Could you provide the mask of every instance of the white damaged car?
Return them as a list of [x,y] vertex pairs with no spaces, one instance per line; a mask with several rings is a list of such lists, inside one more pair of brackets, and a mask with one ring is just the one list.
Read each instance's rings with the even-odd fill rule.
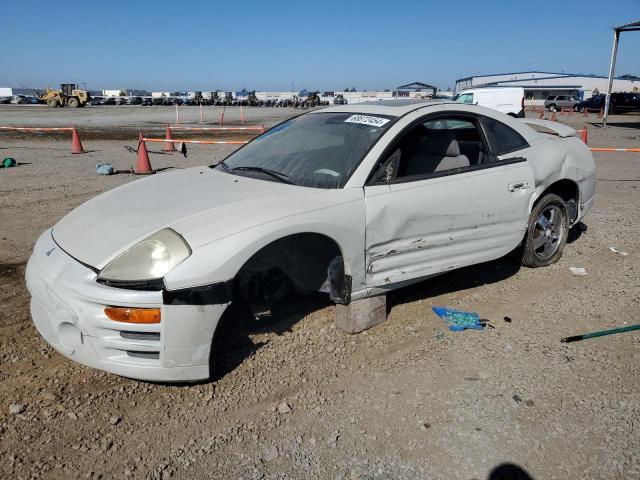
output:
[[[594,200],[595,168],[591,153],[570,128],[552,122],[519,120],[480,106],[444,102],[343,105],[310,112],[280,123],[216,165],[159,174],[121,186],[90,200],[67,215],[38,239],[26,271],[33,321],[44,338],[61,353],[77,362],[127,377],[156,381],[191,381],[209,377],[212,339],[221,316],[232,301],[266,305],[290,289],[301,292],[322,291],[341,304],[380,294],[443,272],[498,258],[520,248],[523,266],[538,267],[549,265],[561,256],[570,226],[587,214]],[[552,135],[537,131],[526,123],[551,131]]]

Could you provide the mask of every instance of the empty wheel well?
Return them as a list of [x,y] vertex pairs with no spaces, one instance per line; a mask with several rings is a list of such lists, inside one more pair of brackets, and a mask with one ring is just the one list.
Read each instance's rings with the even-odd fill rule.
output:
[[568,206],[570,222],[573,223],[577,216],[578,210],[577,208],[579,200],[579,188],[577,184],[571,180],[563,179],[551,184],[540,196],[538,200],[548,193],[552,193],[562,198]]
[[269,244],[257,252],[245,263],[236,276],[235,283],[236,294],[243,300],[252,303],[269,303],[282,297],[291,289],[303,293],[322,291],[329,293],[332,299],[338,303],[348,302],[351,288],[350,279],[344,273],[344,263],[340,247],[332,238],[316,233],[300,233],[284,237]]

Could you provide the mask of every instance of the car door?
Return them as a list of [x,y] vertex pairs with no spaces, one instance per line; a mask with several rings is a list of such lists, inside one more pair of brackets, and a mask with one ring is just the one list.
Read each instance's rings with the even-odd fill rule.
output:
[[[529,203],[534,183],[533,173],[526,159],[529,146],[522,136],[497,120],[470,114],[447,114],[422,118],[406,129],[383,153],[379,167],[365,187],[366,230],[365,241],[366,286],[371,290],[388,289],[395,285],[460,267],[499,258],[515,248],[523,238],[527,223]],[[446,158],[434,171],[409,166],[431,156],[421,156],[419,147],[413,153],[410,145],[417,129],[426,135],[416,141],[424,151],[435,153],[440,149]],[[441,126],[455,136],[457,145],[429,145],[429,141],[442,143],[434,132]],[[394,155],[401,160],[393,160]]]

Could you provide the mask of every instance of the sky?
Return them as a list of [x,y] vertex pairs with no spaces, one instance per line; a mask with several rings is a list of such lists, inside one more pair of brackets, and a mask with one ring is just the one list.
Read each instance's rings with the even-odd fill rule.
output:
[[[640,20],[640,0],[523,1],[375,1],[326,0],[321,2],[244,0],[239,2],[199,1],[55,1],[7,0],[0,3],[0,86],[41,88],[66,83],[85,83],[90,90],[137,88],[155,91],[266,90],[295,90],[389,89],[418,80],[444,89],[453,87],[456,79],[471,75],[535,70],[608,75],[613,33],[609,27]],[[640,74],[640,32],[622,33],[615,75]]]

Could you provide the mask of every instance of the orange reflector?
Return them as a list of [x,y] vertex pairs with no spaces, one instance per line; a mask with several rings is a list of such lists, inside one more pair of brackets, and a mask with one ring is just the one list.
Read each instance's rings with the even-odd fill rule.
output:
[[121,322],[130,323],[147,324],[160,323],[161,317],[160,309],[146,308],[111,307],[106,307],[104,311],[107,317],[112,320]]

